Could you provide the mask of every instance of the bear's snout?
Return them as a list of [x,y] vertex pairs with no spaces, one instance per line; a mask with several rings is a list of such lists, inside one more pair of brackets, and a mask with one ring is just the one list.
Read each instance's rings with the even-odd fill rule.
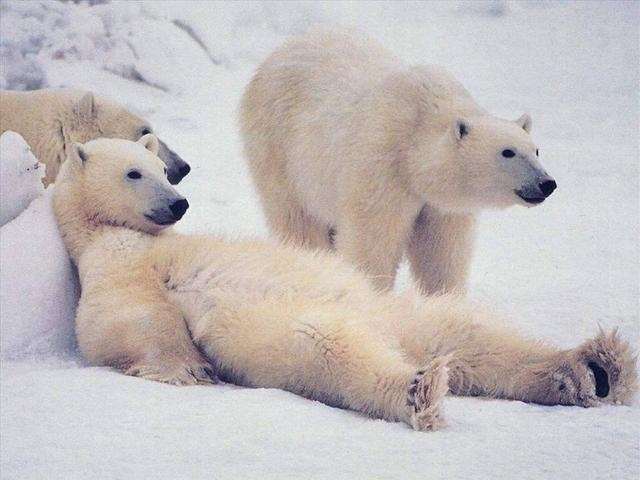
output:
[[191,168],[188,163],[184,161],[181,157],[167,146],[164,142],[160,141],[160,148],[158,154],[159,158],[167,165],[167,177],[170,183],[173,185],[177,184],[190,172]]
[[536,183],[524,186],[522,189],[514,191],[518,196],[528,204],[537,204],[541,203],[553,193],[558,186],[553,178],[546,176]]
[[557,187],[555,180],[551,179],[547,179],[541,182],[540,182],[538,186],[545,198],[549,197]]
[[169,207],[173,216],[176,221],[180,220],[189,207],[188,200],[181,198],[171,203]]

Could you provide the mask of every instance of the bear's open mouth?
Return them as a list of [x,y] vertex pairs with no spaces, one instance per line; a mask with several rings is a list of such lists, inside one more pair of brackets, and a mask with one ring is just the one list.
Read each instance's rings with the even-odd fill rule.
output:
[[609,393],[610,389],[608,373],[601,367],[597,363],[593,362],[588,362],[588,368],[593,372],[596,386],[596,395],[601,398],[607,397]]
[[537,204],[542,203],[545,199],[545,197],[538,197],[540,196],[533,197],[529,197],[525,196],[523,192],[520,190],[514,190],[514,191],[518,197],[519,197],[527,203],[532,204]]

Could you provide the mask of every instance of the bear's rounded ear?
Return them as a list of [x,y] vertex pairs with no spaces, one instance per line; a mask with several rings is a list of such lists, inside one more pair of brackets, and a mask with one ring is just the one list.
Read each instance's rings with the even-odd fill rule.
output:
[[84,149],[83,145],[79,143],[73,142],[66,147],[68,160],[77,165],[83,166],[88,159],[88,154]]
[[456,140],[460,140],[467,136],[471,129],[471,125],[467,120],[463,119],[457,119],[454,124],[454,133]]
[[529,114],[525,113],[519,117],[515,122],[517,124],[528,133],[531,133],[532,125],[532,120]]
[[80,117],[86,119],[92,119],[97,115],[96,111],[95,100],[94,96],[92,92],[86,92],[76,104],[74,108],[76,114]]
[[146,149],[150,151],[155,155],[157,155],[159,150],[159,140],[154,134],[150,133],[142,136],[137,142],[143,145]]

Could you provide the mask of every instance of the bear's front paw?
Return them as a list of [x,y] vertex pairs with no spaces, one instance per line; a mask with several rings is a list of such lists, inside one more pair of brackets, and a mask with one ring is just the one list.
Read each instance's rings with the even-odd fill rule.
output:
[[445,425],[442,413],[442,401],[448,391],[448,382],[449,378],[448,365],[451,356],[443,356],[435,359],[423,370],[418,371],[408,390],[407,403],[409,410],[410,425],[416,430],[423,431],[437,430]]
[[210,364],[203,360],[185,360],[174,359],[170,360],[150,363],[143,363],[135,364],[128,368],[124,373],[127,375],[135,376],[155,381],[177,385],[215,384],[219,382],[218,378]]
[[572,352],[575,361],[587,369],[593,382],[592,393],[599,402],[621,404],[629,404],[638,388],[636,364],[638,358],[633,356],[629,343],[621,339],[616,329],[607,333],[602,331],[593,339],[586,342]]

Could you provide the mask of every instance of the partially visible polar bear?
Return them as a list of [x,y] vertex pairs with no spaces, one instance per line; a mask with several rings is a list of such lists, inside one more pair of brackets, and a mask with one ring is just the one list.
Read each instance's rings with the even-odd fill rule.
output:
[[281,239],[314,248],[335,248],[350,261],[362,268],[380,289],[392,288],[399,262],[406,251],[415,277],[424,293],[464,289],[473,246],[475,213],[486,207],[502,208],[515,204],[536,205],[550,195],[557,185],[538,162],[538,149],[530,138],[531,120],[526,114],[515,121],[501,120],[480,108],[461,84],[442,68],[427,66],[407,66],[371,40],[342,32],[313,32],[285,44],[262,64],[245,91],[241,106],[241,124],[246,156],[271,230]]
[[365,276],[336,255],[257,241],[228,241],[220,237],[179,235],[162,230],[182,217],[188,204],[164,178],[156,138],[147,134],[138,143],[104,138],[74,148],[61,170],[55,191],[54,208],[64,241],[80,271],[81,295],[76,322],[77,340],[82,353],[92,364],[113,366],[131,375],[177,384],[214,381],[215,374],[240,385],[283,389],[320,401],[389,420],[404,421],[417,430],[432,430],[442,425],[441,404],[446,392],[500,397],[541,403],[589,406],[629,401],[635,390],[637,374],[629,346],[614,333],[603,333],[574,349],[563,350],[524,339],[493,324],[492,318],[453,296],[425,298],[376,292]]
[[[100,137],[119,138],[135,141],[144,135],[152,132],[152,128],[148,122],[130,112],[122,106],[105,98],[95,97],[91,92],[69,89],[44,89],[30,92],[0,91],[0,134],[10,129],[23,136],[39,160],[46,165],[45,187],[54,182],[62,161],[66,158],[65,148],[73,142],[83,143]],[[161,141],[159,155],[166,165],[168,177],[171,183],[176,184],[190,171],[190,166]]]

